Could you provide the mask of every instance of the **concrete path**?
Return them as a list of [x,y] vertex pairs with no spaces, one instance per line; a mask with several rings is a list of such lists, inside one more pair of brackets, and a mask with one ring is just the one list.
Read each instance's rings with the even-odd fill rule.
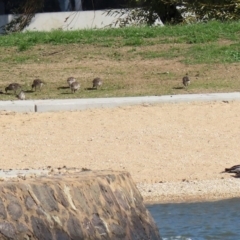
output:
[[45,112],[82,110],[91,108],[95,108],[114,107],[126,105],[148,104],[161,103],[173,103],[186,102],[190,102],[217,101],[223,101],[240,100],[240,92],[234,92],[232,93],[221,93],[199,94],[171,95],[157,96],[133,97],[104,98],[77,99],[53,100],[28,100],[20,101],[22,100],[10,101],[0,101],[0,111],[6,110],[4,111],[25,112]]

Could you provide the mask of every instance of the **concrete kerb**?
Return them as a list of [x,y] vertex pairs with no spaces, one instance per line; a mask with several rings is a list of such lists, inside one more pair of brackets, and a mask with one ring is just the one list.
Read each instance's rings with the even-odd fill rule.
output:
[[67,111],[82,110],[86,109],[95,108],[100,108],[115,107],[120,106],[145,104],[166,103],[194,102],[215,101],[227,101],[240,100],[240,92],[234,92],[232,93],[220,93],[198,94],[170,95],[160,96],[129,97],[107,98],[76,99],[56,100],[44,100],[6,101],[0,101],[0,111],[6,110],[4,111],[27,112],[44,112]]
[[0,111],[5,111],[22,112],[35,112],[35,105],[34,101],[29,100],[27,101],[22,101],[18,100],[20,101],[0,101]]

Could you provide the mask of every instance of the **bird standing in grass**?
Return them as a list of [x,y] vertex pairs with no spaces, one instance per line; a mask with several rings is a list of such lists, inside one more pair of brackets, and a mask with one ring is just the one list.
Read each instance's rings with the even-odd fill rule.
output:
[[93,84],[93,88],[96,88],[97,90],[97,88],[102,86],[103,82],[101,78],[97,77],[98,78],[94,78],[92,82]]
[[76,82],[76,79],[73,77],[69,77],[67,80],[67,82],[69,86],[70,87],[72,86],[70,85],[74,82]]
[[44,84],[44,82],[43,81],[39,79],[34,79],[36,80],[33,80],[32,86],[32,90],[35,89],[35,92],[38,87],[41,92],[41,89]]
[[5,89],[6,94],[9,90],[14,91],[14,94],[16,94],[16,91],[20,89],[21,89],[21,85],[17,83],[13,83],[9,84]]
[[190,85],[190,80],[187,73],[183,78],[182,81],[183,85],[186,87]]
[[73,82],[70,86],[72,93],[74,93],[78,90],[80,89],[80,83],[79,83],[75,81],[76,82]]
[[25,98],[25,93],[22,91],[21,91],[16,95],[18,99],[23,100],[25,100],[26,96]]

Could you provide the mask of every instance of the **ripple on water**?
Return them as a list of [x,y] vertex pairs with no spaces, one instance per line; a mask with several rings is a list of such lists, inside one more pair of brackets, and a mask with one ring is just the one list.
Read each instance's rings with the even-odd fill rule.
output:
[[160,231],[163,240],[219,240],[240,240],[240,234],[239,222],[240,216],[240,198],[235,198],[231,199],[212,202],[187,203],[165,204],[148,205],[147,208],[151,213]]

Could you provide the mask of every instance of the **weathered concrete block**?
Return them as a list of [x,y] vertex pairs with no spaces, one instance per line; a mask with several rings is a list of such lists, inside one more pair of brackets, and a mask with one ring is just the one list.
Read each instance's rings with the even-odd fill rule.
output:
[[13,171],[12,173],[0,174],[3,180],[0,185],[0,239],[9,239],[20,240],[24,239],[39,240],[78,240],[83,239],[92,240],[104,239],[145,240],[160,240],[159,232],[150,214],[145,207],[141,195],[133,182],[129,173],[125,172],[117,172],[103,171],[95,172],[64,168],[64,171],[50,169],[34,176],[30,172],[18,171]]

